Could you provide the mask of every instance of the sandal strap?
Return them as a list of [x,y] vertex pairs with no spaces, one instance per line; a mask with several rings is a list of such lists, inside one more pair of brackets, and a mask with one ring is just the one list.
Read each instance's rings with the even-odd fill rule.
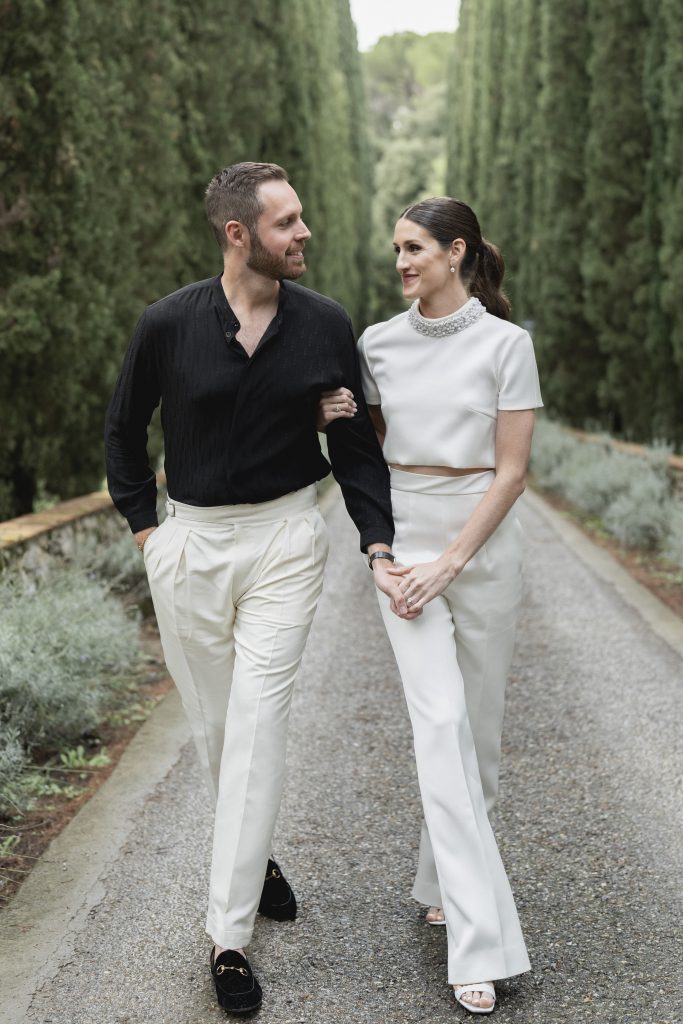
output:
[[492,997],[495,1003],[496,995],[494,986],[489,983],[467,983],[469,984],[458,985],[454,985],[455,995],[459,996],[466,992],[480,992],[488,994]]

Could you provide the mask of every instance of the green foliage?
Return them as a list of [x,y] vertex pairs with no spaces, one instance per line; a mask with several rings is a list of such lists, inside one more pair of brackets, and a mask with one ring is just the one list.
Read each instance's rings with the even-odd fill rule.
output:
[[364,63],[377,158],[375,169],[375,194],[373,211],[370,314],[371,322],[387,319],[405,307],[392,246],[393,231],[398,216],[407,205],[428,196],[444,194],[446,148],[443,127],[446,116],[447,77],[451,36],[447,33],[434,33],[421,37],[410,32],[381,38],[364,57]]
[[88,729],[96,725],[102,712],[111,701],[118,681],[134,667],[138,648],[138,626],[116,599],[108,594],[101,585],[76,572],[63,572],[50,576],[45,582],[32,587],[17,578],[3,578],[0,584],[0,721],[11,728],[10,737],[14,735],[26,750],[36,746],[50,748],[76,740]]
[[661,248],[659,254],[659,272],[662,282],[661,302],[670,326],[670,339],[675,367],[674,378],[676,389],[676,420],[679,444],[683,437],[683,306],[681,299],[683,276],[683,162],[683,91],[680,86],[683,79],[683,21],[678,3],[674,0],[661,0],[655,5],[649,2],[648,10],[655,6],[662,20],[663,60],[661,67],[661,95],[663,134],[661,163],[657,166],[660,177],[659,202],[659,217],[661,224]]
[[586,515],[599,520],[606,530],[625,545],[663,553],[683,568],[683,552],[680,541],[683,513],[668,466],[666,450],[653,449],[644,457],[615,450],[606,437],[604,444],[580,440],[555,423],[540,418],[536,426],[530,467],[534,477],[540,486],[561,496]]
[[116,590],[128,588],[146,579],[143,559],[128,529],[124,528],[115,540],[103,541],[93,534],[86,534],[79,539],[69,563],[71,567],[82,572],[90,577],[105,582],[109,588]]
[[15,725],[0,720],[0,808],[2,808],[3,802],[2,794],[10,791],[25,770],[27,762],[26,755],[19,731]]
[[588,25],[592,46],[587,65],[590,80],[589,119],[585,157],[585,208],[588,212],[583,247],[583,272],[586,316],[606,361],[599,389],[600,400],[611,430],[646,437],[651,419],[652,369],[642,356],[647,327],[646,292],[644,285],[654,272],[654,255],[645,236],[642,203],[645,185],[645,168],[651,140],[642,94],[642,86],[647,25],[641,0],[588,0]]
[[[88,754],[81,743],[76,748],[67,748],[60,751],[59,758],[60,764],[69,769],[74,770],[84,769],[91,770],[95,768],[107,766],[111,761],[104,746],[96,754]],[[81,774],[81,778],[86,778],[85,774]]]
[[646,441],[683,443],[683,178],[679,170],[683,164],[683,22],[675,0],[499,0],[462,0],[454,47],[449,103],[447,190],[474,206],[485,234],[502,247],[507,266],[506,284],[513,301],[513,318],[532,321],[547,408],[575,425],[594,427]]
[[98,487],[103,474],[101,440],[104,411],[132,326],[144,305],[186,282],[218,272],[222,258],[205,220],[202,197],[208,180],[223,165],[245,159],[283,162],[302,198],[314,234],[306,283],[341,299],[358,320],[365,315],[369,232],[369,168],[361,74],[348,0],[296,0],[245,5],[234,0],[200,0],[190,5],[171,0],[103,4],[93,0],[27,0],[0,5],[0,263],[0,336],[2,429],[0,433],[0,519],[30,511],[40,490],[65,498]]
[[589,82],[586,65],[589,43],[586,21],[588,0],[549,0],[540,7],[541,47],[539,108],[544,145],[537,199],[537,262],[545,271],[538,275],[538,299],[532,311],[537,324],[534,339],[546,404],[566,420],[579,424],[597,420],[600,413],[596,385],[603,373],[604,360],[584,312],[580,241],[584,235],[587,212],[585,202],[584,155],[589,93]]
[[0,858],[8,857],[12,856],[13,850],[20,840],[19,836],[15,834],[7,836],[0,840]]

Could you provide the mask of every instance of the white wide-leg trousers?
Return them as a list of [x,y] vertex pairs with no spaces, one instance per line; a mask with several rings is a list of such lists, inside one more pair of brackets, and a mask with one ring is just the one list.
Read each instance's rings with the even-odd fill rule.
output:
[[[531,969],[513,897],[488,816],[486,803],[493,804],[497,792],[505,682],[511,658],[521,590],[521,528],[513,509],[486,543],[443,594],[426,605],[421,616],[411,621],[401,620],[390,611],[388,598],[378,592],[383,617],[400,671],[413,730],[418,777],[424,813],[419,865],[413,894],[421,903],[443,907],[448,937],[448,981],[453,984],[500,979]],[[392,504],[396,530],[393,550],[401,564],[430,561],[438,557],[455,538],[494,480],[493,471],[452,478],[391,470]]]
[[168,517],[144,544],[144,557],[167,667],[178,689],[189,720],[205,778],[216,806],[207,931],[217,945],[237,949],[250,943],[284,782],[287,725],[293,686],[321,589],[328,544],[327,530],[317,506],[315,485],[271,501],[255,504],[214,507],[195,507],[168,500]]

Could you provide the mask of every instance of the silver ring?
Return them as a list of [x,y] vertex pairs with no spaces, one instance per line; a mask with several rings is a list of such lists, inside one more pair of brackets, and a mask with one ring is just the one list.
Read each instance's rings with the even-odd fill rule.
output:
[[339,414],[340,408],[339,404],[336,404],[335,407],[335,412]]

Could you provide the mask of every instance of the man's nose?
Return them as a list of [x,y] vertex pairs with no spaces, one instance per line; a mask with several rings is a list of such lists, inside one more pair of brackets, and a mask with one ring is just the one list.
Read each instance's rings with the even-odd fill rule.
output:
[[306,240],[311,237],[311,233],[305,223],[301,219],[299,229],[296,237],[301,240]]

